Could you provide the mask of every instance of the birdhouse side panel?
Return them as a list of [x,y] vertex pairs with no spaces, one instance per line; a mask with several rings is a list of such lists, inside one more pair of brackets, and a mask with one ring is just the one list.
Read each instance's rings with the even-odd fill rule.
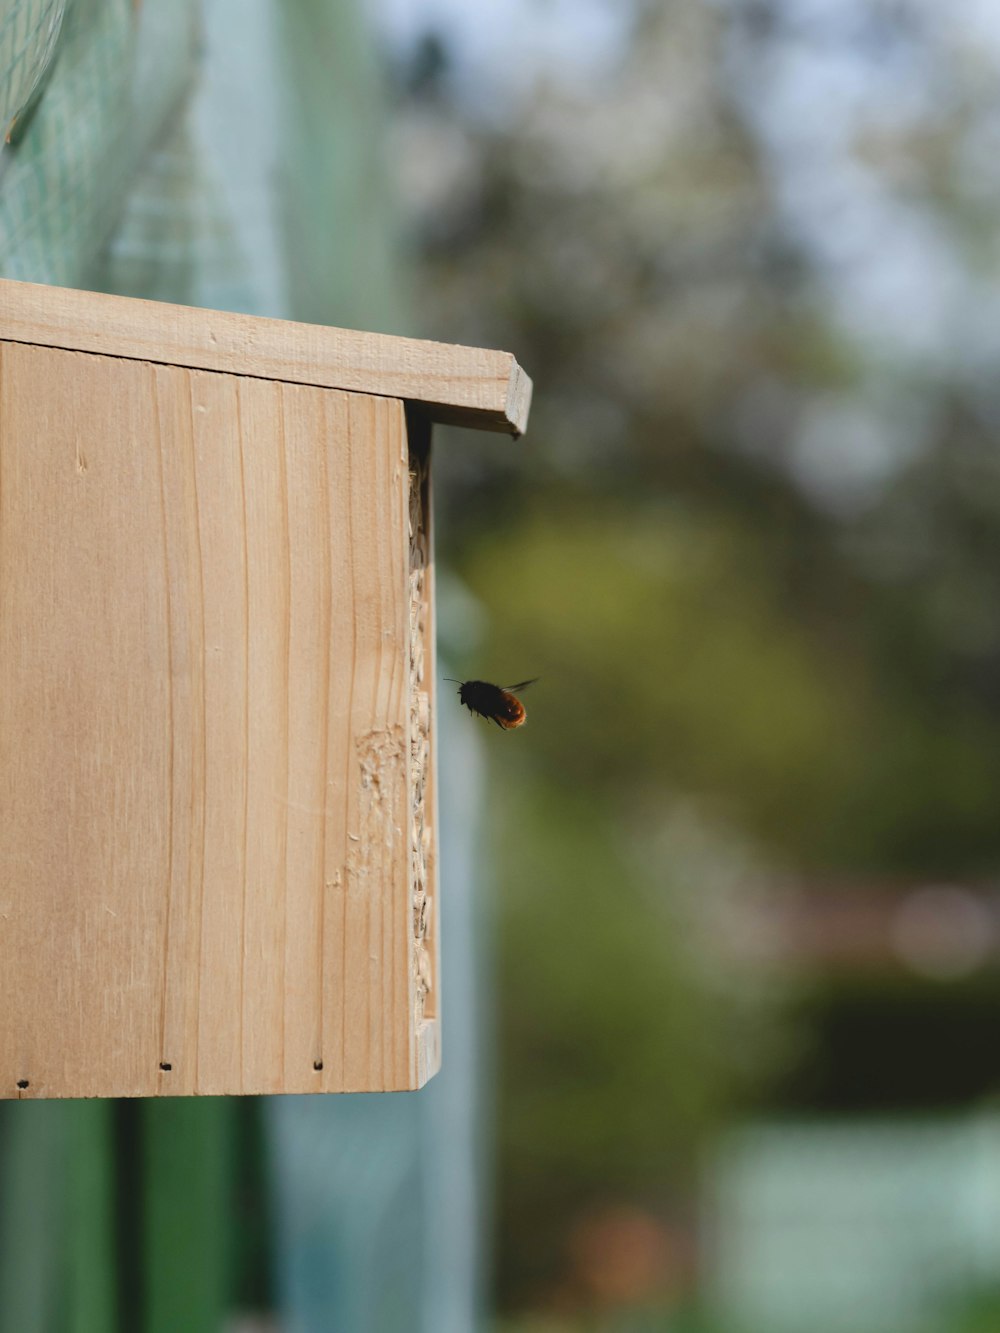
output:
[[418,1048],[418,1079],[422,1084],[440,1065],[439,1034],[438,869],[436,790],[435,680],[436,676],[433,537],[430,477],[431,436],[428,423],[413,413],[408,417],[410,469],[409,504],[410,562],[410,624],[411,841],[414,945],[413,970],[415,1014]]
[[8,342],[0,353],[0,1095],[53,1096],[361,1090],[413,1087],[432,1069],[418,1067],[418,941],[414,926],[413,716],[411,473],[404,409],[397,400]]

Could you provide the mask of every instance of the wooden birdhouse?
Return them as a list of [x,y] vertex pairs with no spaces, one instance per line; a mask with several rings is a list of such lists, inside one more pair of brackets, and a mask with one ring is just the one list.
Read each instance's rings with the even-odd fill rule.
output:
[[433,565],[428,478],[430,422],[450,422],[519,434],[525,427],[531,384],[508,354],[10,282],[0,282],[0,1097],[63,1097],[417,1089],[439,1066]]

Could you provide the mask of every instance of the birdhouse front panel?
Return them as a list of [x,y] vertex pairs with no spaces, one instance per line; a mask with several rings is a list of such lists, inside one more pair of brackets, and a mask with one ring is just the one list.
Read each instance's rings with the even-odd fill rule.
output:
[[[249,356],[248,373],[172,363],[169,327],[163,353],[140,345],[135,356],[41,343],[14,321],[14,337],[0,342],[0,1094],[9,1098],[382,1090],[418,1088],[437,1068],[432,562],[428,526],[428,430],[409,421],[405,399],[264,375]],[[50,320],[46,343],[74,342],[73,325],[56,335]]]

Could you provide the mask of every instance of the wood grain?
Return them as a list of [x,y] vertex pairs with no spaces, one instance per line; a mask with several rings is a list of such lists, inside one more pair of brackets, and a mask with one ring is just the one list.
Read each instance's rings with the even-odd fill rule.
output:
[[393,399],[142,361],[0,342],[0,1096],[81,1096],[382,1090],[417,1087],[438,1068],[437,1012],[418,1014],[410,843],[411,640],[408,437],[402,404]]
[[373,394],[420,404],[431,420],[518,435],[526,429],[533,385],[510,353],[188,307],[0,279],[0,339],[243,375]]

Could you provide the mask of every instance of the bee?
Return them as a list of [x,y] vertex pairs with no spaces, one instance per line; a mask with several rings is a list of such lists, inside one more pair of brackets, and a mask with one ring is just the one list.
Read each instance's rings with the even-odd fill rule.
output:
[[534,683],[539,678],[533,678],[509,686],[503,687],[480,680],[458,681],[453,678],[444,678],[460,685],[458,695],[461,703],[469,708],[471,712],[494,722],[500,727],[507,730],[519,727],[526,721],[526,710],[515,694]]

